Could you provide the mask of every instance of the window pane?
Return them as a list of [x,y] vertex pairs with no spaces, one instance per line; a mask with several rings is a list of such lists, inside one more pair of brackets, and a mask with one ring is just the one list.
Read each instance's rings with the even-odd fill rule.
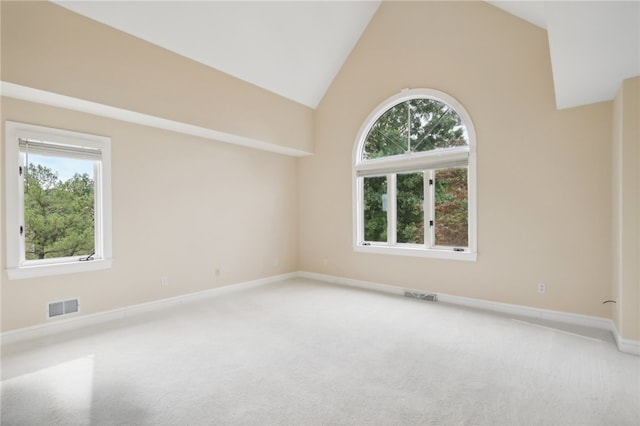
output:
[[411,152],[422,152],[437,149],[468,145],[468,139],[466,130],[459,115],[449,106],[441,102],[431,99],[417,99],[410,101],[411,121]]
[[413,173],[409,174],[397,174],[397,234],[396,238],[398,243],[405,243],[424,244],[424,214],[423,209],[424,201],[424,182],[423,173]]
[[403,154],[408,151],[408,139],[409,125],[407,103],[401,103],[387,110],[375,123],[370,130],[364,145],[363,154],[363,159],[371,159],[395,155]]
[[364,235],[365,241],[376,242],[387,242],[387,207],[386,203],[387,191],[387,179],[384,175],[380,177],[364,177]]
[[403,102],[394,106],[386,111],[372,126],[365,141],[362,157],[363,160],[416,152],[423,152],[438,149],[468,145],[468,134],[460,116],[450,107],[444,103],[433,99],[421,98]]
[[29,154],[24,186],[25,260],[46,259],[73,256],[86,256],[94,253],[94,172],[93,161],[80,159]]
[[440,246],[463,247],[468,247],[468,203],[467,180],[467,168],[451,169],[439,170],[435,172],[435,244]]

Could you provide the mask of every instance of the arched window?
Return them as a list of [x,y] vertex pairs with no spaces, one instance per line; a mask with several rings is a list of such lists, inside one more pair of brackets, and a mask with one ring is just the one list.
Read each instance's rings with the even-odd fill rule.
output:
[[448,94],[429,89],[407,89],[383,102],[367,119],[359,132],[354,153],[354,247],[358,251],[472,260],[476,259],[476,185],[475,134],[470,117],[461,105]]

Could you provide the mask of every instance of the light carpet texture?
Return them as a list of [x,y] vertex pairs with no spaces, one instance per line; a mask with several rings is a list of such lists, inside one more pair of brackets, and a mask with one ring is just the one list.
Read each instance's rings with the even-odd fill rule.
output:
[[33,341],[5,346],[2,355],[1,425],[203,425],[640,425],[640,357],[619,352],[607,334],[590,336],[481,311],[299,279],[249,289],[240,290],[159,311],[132,316],[127,319]]

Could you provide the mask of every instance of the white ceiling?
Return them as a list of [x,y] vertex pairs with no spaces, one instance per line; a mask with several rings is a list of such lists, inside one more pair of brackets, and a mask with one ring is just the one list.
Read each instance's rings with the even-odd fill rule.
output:
[[547,23],[557,107],[562,108],[608,100],[614,97],[622,81],[626,78],[640,75],[640,2],[581,2],[576,4],[563,2],[547,2],[546,7]]
[[489,1],[491,4],[547,30],[549,43],[557,107],[566,108],[610,100],[614,97],[624,79],[640,75],[640,1],[636,0],[627,1]]
[[[59,5],[224,72],[312,108],[316,107],[379,6],[380,0],[356,1],[146,1],[53,1]],[[488,1],[493,5],[547,30],[548,34],[557,107],[566,108],[612,99],[624,78],[640,75],[640,0],[619,1]]]
[[53,1],[59,5],[123,31],[300,103],[315,109],[379,6],[379,1],[124,1]]

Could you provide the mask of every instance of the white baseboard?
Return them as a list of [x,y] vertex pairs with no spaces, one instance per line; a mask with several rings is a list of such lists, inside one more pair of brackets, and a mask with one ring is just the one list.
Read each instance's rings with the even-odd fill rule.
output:
[[178,304],[191,302],[221,295],[244,289],[254,288],[260,286],[274,283],[297,277],[298,272],[283,274],[264,278],[205,290],[150,302],[128,306],[126,309],[128,316],[140,313],[162,309],[166,307]]
[[0,336],[0,342],[2,346],[24,341],[41,338],[48,336],[81,328],[117,320],[126,317],[126,308],[121,308],[89,315],[74,314],[68,318],[62,319],[52,319],[51,322],[4,332]]
[[[580,326],[609,331],[613,334],[618,349],[622,352],[640,355],[640,341],[624,339],[619,335],[614,323],[611,319],[564,312],[490,301],[437,293],[439,301],[446,303],[522,317],[554,321],[560,323]],[[413,291],[423,291],[410,288],[393,286],[385,284],[301,271],[297,275],[301,277],[331,283],[366,289],[392,294],[402,295],[404,290]]]
[[202,291],[134,305],[89,315],[76,315],[63,319],[53,319],[48,323],[5,332],[0,335],[0,342],[2,346],[24,341],[40,338],[63,332],[75,330],[89,326],[101,324],[112,321],[122,319],[145,312],[155,311],[179,304],[216,296],[244,289],[248,289],[297,277],[297,272],[284,274],[210,289]]
[[640,341],[631,340],[622,338],[614,323],[612,332],[618,348],[622,352],[636,355],[640,355]]
[[[397,295],[402,295],[404,290],[421,291],[416,289],[395,286],[373,282],[308,272],[300,271],[230,285],[140,304],[132,305],[109,311],[89,315],[75,316],[65,319],[56,319],[44,324],[5,332],[0,335],[0,342],[2,346],[18,342],[45,337],[50,335],[129,317],[140,313],[159,310],[170,306],[204,299],[244,289],[249,289],[298,277]],[[622,352],[640,355],[640,342],[622,338],[612,320],[603,318],[543,309],[462,297],[438,293],[438,300],[446,303],[523,317],[555,321],[561,323],[588,327],[612,332],[618,349]]]
[[298,277],[331,283],[343,285],[386,293],[398,295],[402,295],[404,289],[399,287],[375,282],[365,281],[346,278],[335,276],[321,274],[302,271],[298,272]]

